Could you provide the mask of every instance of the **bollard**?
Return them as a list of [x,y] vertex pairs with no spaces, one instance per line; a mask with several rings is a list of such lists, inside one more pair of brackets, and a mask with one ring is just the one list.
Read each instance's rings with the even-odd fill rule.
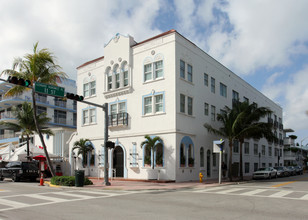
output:
[[41,171],[40,184],[39,186],[44,186],[44,184],[43,173]]
[[204,182],[203,181],[203,175],[200,171],[199,175],[200,183]]

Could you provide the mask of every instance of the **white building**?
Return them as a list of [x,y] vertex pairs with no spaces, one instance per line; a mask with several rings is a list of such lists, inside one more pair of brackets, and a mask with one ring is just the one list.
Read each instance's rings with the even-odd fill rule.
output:
[[[190,41],[174,30],[171,30],[137,44],[131,36],[116,35],[105,45],[104,56],[88,62],[78,67],[77,85],[79,94],[83,94],[86,101],[100,104],[109,103],[109,140],[116,142],[115,149],[109,151],[109,175],[133,179],[160,179],[182,181],[197,180],[199,172],[203,172],[206,178],[218,178],[218,155],[213,153],[213,141],[221,138],[208,133],[204,127],[204,123],[210,123],[217,128],[220,128],[215,116],[226,106],[231,107],[233,99],[245,100],[263,106],[270,107],[274,113],[271,117],[263,120],[273,120],[275,127],[275,132],[280,141],[276,143],[267,143],[266,139],[256,140],[247,140],[245,144],[243,164],[244,175],[250,175],[258,166],[274,166],[278,161],[278,154],[282,152],[283,145],[282,136],[282,108],[276,104],[203,51]],[[84,138],[90,139],[94,148],[94,160],[88,162],[90,175],[97,176],[98,168],[103,162],[104,113],[102,109],[82,103],[77,108],[78,115],[77,130],[70,141],[70,147],[77,140]],[[144,135],[158,136],[164,141],[154,149],[154,161],[150,158],[150,153],[139,145],[145,140]],[[236,165],[239,161],[239,149],[235,145],[233,161]],[[149,162],[154,165],[155,169],[147,166]],[[224,157],[227,161],[228,148]]]
[[[72,133],[76,131],[77,108],[76,101],[68,100],[64,101],[59,98],[54,97],[41,94],[36,94],[37,109],[37,113],[46,112],[48,117],[52,120],[48,123],[48,127],[54,132],[54,136],[43,135],[47,148],[48,152],[64,158],[69,158],[69,145],[66,143]],[[5,81],[0,84],[0,121],[8,121],[12,122],[16,121],[11,111],[13,106],[19,106],[26,101],[31,103],[32,99],[31,92],[29,91],[17,96],[11,97],[7,97],[3,95],[13,86]],[[0,146],[9,146],[9,142],[17,147],[22,142],[19,131],[11,130],[3,125],[0,128]],[[64,87],[66,92],[76,93],[77,88],[75,80],[67,79],[62,79],[58,78],[57,83],[59,87]],[[31,146],[38,147],[42,146],[41,142],[37,134],[31,138]]]

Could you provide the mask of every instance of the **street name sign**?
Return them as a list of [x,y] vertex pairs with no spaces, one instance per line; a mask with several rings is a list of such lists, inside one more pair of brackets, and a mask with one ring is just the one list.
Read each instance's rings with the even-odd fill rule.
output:
[[53,96],[64,97],[65,89],[62,87],[60,87],[43,83],[37,82],[36,81],[34,86],[35,92],[44,94]]

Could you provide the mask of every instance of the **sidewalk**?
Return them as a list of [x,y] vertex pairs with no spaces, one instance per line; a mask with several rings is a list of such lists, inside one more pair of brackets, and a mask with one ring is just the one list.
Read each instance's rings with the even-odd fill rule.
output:
[[111,186],[105,186],[103,177],[99,179],[94,177],[89,179],[93,182],[93,185],[87,185],[82,188],[92,189],[115,190],[157,190],[161,189],[168,190],[182,189],[201,188],[217,186],[222,185],[226,185],[243,183],[249,181],[249,179],[240,182],[236,181],[231,182],[225,178],[220,185],[218,182],[218,179],[212,179],[206,180],[201,183],[196,181],[186,182],[178,182],[158,181],[154,180],[154,181],[137,180],[125,179],[116,179],[110,180]]

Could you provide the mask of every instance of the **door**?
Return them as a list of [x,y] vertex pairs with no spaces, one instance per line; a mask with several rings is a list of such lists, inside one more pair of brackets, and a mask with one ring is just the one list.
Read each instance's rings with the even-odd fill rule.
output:
[[113,153],[113,167],[115,171],[115,174],[114,172],[113,176],[118,177],[124,177],[124,155],[123,150],[120,146],[116,146]]

